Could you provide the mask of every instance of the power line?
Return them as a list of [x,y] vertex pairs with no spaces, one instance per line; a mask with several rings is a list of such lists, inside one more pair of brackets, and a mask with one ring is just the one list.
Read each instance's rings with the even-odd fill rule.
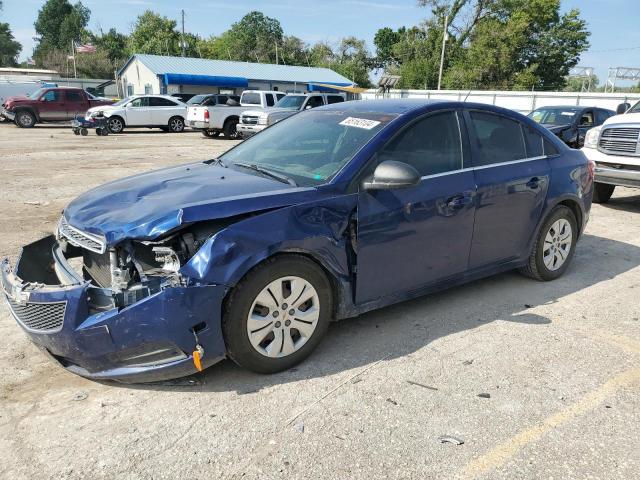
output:
[[597,50],[590,50],[585,53],[602,53],[619,51],[623,51],[636,50],[640,49],[640,46],[634,46],[636,47],[617,48],[613,49]]

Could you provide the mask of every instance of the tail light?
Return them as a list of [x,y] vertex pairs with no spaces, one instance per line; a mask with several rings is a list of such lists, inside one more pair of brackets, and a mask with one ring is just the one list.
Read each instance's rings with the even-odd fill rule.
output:
[[596,163],[592,160],[589,159],[588,162],[588,171],[590,180],[594,180],[595,176],[595,171]]
[[205,121],[209,121],[210,117],[209,111],[206,109],[205,108],[204,117]]

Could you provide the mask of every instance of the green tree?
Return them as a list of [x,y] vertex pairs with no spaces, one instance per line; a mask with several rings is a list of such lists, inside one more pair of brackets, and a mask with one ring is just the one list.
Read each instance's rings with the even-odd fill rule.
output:
[[181,51],[180,44],[180,35],[176,28],[176,21],[160,15],[150,10],[147,10],[137,18],[128,42],[129,49],[131,53],[142,53],[162,55],[180,55]]
[[395,31],[388,27],[384,27],[377,31],[374,38],[374,44],[376,48],[376,66],[383,68],[387,68],[392,65],[396,65],[400,62],[395,56],[394,47],[401,42],[404,28],[397,31]]
[[262,13],[257,11],[252,11],[244,16],[239,22],[234,23],[228,31],[221,37],[233,47],[233,59],[243,61],[256,61],[264,63],[275,63],[276,57],[276,44],[281,45],[283,40],[283,31],[279,21],[276,19],[266,16]]
[[[14,39],[9,24],[0,22],[0,67],[17,66],[16,59],[22,49],[22,45]],[[0,12],[2,9],[2,3],[0,0]]]
[[100,32],[102,34],[93,36],[92,40],[98,51],[105,52],[110,61],[115,62],[120,62],[128,57],[129,54],[128,49],[128,37],[125,35],[117,32],[115,28],[111,28],[107,33]]
[[67,0],[48,0],[39,11],[38,16],[34,24],[35,30],[38,35],[38,42],[33,55],[39,62],[48,51],[56,49],[70,51],[72,41],[89,38],[89,33],[86,29],[90,16],[90,10],[80,2],[73,5]]

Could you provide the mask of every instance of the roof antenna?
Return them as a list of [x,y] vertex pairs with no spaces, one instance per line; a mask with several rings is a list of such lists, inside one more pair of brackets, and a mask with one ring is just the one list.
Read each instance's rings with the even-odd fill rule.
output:
[[466,102],[471,92],[471,90],[469,90],[469,91],[465,97],[464,101],[462,102],[464,103]]

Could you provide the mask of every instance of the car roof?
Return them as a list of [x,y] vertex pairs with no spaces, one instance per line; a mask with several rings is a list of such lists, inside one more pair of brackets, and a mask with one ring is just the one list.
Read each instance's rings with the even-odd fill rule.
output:
[[[337,103],[322,107],[323,110],[333,110],[345,112],[360,113],[371,113],[394,114],[401,115],[430,106],[441,104],[463,103],[461,102],[451,102],[442,100],[412,99],[377,99],[373,100],[362,100]],[[471,106],[476,104],[467,104]]]

